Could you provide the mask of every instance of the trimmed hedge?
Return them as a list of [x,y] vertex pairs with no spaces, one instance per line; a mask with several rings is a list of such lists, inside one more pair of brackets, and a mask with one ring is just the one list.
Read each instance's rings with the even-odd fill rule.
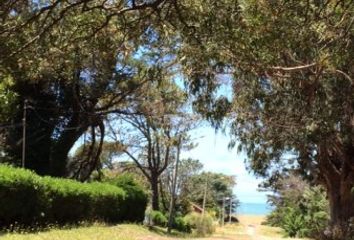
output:
[[141,185],[135,180],[133,176],[129,174],[124,173],[112,179],[108,179],[106,182],[121,188],[126,191],[126,200],[122,209],[122,214],[125,218],[124,217],[125,221],[134,222],[141,222],[144,220],[146,207],[148,202],[148,196]]
[[[99,220],[111,223],[126,221],[141,221],[141,215],[144,215],[147,199],[145,194],[133,188],[125,189],[105,183],[81,183],[73,180],[47,177],[41,177],[28,170],[20,169],[4,165],[0,165],[0,227],[6,228],[12,225],[16,225],[26,227],[38,225],[55,224],[68,224],[77,223],[81,221],[94,221]],[[137,206],[137,209],[132,209],[136,213],[135,217],[129,214],[128,206]]]

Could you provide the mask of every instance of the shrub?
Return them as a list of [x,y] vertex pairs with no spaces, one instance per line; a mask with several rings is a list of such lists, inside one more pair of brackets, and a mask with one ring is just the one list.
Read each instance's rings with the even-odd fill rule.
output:
[[173,222],[173,228],[177,230],[178,231],[187,233],[191,233],[192,229],[190,224],[182,217],[176,217]]
[[8,226],[17,222],[22,224],[29,225],[33,222],[39,222],[43,221],[50,205],[44,197],[45,195],[45,190],[43,189],[39,179],[32,172],[20,169],[16,170],[2,165],[0,168],[0,226]]
[[168,221],[166,217],[162,212],[153,210],[148,210],[146,215],[147,215],[148,220],[148,224],[150,225],[154,225],[164,227],[166,227]]
[[288,236],[293,237],[303,237],[320,238],[321,234],[325,231],[329,218],[329,204],[324,191],[320,186],[311,186],[305,182],[293,176],[293,177],[283,180],[284,183],[281,182],[279,194],[276,198],[271,199],[275,207],[271,214],[267,218],[267,223],[273,226],[282,227]]
[[[140,204],[147,201],[145,195],[139,195],[131,189],[123,189],[110,184],[98,183],[82,183],[72,180],[47,177],[41,177],[28,170],[18,169],[3,165],[0,168],[0,226],[4,228],[16,224],[23,227],[30,227],[35,225],[76,223],[82,221],[91,221],[100,220],[108,222],[131,221],[139,221],[144,213]],[[125,215],[127,211],[127,206],[131,206],[133,211],[138,216],[135,218],[131,215]],[[138,207],[134,208],[135,205],[139,205]]]
[[213,225],[213,220],[211,216],[207,214],[202,215],[197,213],[192,213],[185,216],[185,221],[190,225],[192,229],[194,229],[197,235],[200,236],[204,236],[212,234],[215,230],[214,223]]
[[132,175],[128,174],[122,174],[112,179],[108,179],[107,182],[111,184],[121,188],[126,191],[126,201],[124,202],[124,206],[122,206],[122,214],[126,221],[135,222],[141,222],[144,220],[145,210],[147,205],[148,197],[142,186],[136,181]]
[[305,222],[304,217],[297,209],[291,208],[289,206],[285,212],[281,223],[281,227],[285,230],[286,234],[290,237],[303,237],[307,235],[309,231],[308,227]]

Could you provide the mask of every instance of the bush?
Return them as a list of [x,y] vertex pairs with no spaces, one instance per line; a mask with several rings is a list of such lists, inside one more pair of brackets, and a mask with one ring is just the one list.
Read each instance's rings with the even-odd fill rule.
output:
[[[14,224],[23,227],[30,227],[35,225],[58,224],[67,224],[76,223],[82,221],[93,221],[100,220],[113,223],[123,221],[141,221],[141,216],[145,213],[141,204],[147,201],[147,199],[132,190],[127,188],[126,190],[110,184],[98,183],[82,183],[72,180],[47,177],[41,177],[28,170],[19,169],[3,165],[0,168],[0,226],[4,228]],[[131,215],[126,215],[127,206],[140,206],[130,208],[136,213],[136,219]]]
[[204,236],[212,234],[215,230],[212,217],[210,215],[206,214],[204,216],[200,214],[196,213],[192,213],[185,216],[185,221],[190,225],[192,229],[194,229],[197,235],[200,236]]
[[[284,187],[282,187],[277,198],[274,198],[272,202],[275,207],[271,214],[267,218],[267,224],[283,228],[288,236],[293,237],[302,237],[319,238],[326,228],[329,218],[329,206],[324,190],[319,186],[312,186],[294,177],[292,177],[285,181]],[[287,186],[294,186],[290,188]]]
[[126,221],[135,222],[141,222],[144,220],[145,210],[147,205],[148,197],[142,186],[136,181],[132,175],[128,174],[122,174],[117,177],[112,179],[108,179],[107,182],[111,184],[121,188],[126,191],[126,201],[124,202],[124,206],[122,206],[122,214]]
[[290,207],[285,211],[283,219],[281,223],[281,226],[285,231],[289,237],[304,237],[308,235],[309,229],[305,222],[304,217],[297,209],[291,208]]
[[148,224],[150,225],[154,225],[164,227],[166,227],[168,221],[166,217],[162,212],[153,210],[148,210],[146,215],[147,215],[148,220]]
[[178,231],[187,233],[191,233],[192,229],[190,224],[182,217],[176,217],[173,222],[173,226],[172,227]]

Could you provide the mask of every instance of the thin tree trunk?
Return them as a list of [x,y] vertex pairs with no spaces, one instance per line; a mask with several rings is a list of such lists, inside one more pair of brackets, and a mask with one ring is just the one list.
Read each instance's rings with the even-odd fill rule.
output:
[[162,206],[164,211],[168,211],[167,201],[166,196],[164,191],[162,182],[160,181],[159,180],[160,193]]
[[156,211],[159,211],[159,197],[158,180],[158,175],[152,173],[151,180],[150,185],[151,183],[152,197],[152,209]]

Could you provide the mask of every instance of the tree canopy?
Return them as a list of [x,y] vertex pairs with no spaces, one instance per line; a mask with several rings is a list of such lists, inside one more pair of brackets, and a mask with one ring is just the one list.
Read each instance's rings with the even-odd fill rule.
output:
[[[231,122],[231,134],[233,138],[230,146],[238,145],[240,150],[244,150],[248,156],[248,166],[256,173],[262,176],[272,177],[289,168],[296,168],[305,175],[309,175],[326,187],[331,207],[331,225],[346,225],[354,213],[352,208],[354,197],[351,192],[354,181],[353,169],[354,131],[354,95],[353,86],[354,64],[352,54],[354,48],[353,39],[353,12],[354,6],[353,1],[249,1],[219,1],[213,4],[205,0],[199,8],[190,5],[186,8],[195,11],[190,20],[194,17],[198,18],[198,25],[193,25],[199,40],[206,44],[199,45],[190,39],[184,46],[183,54],[187,56],[185,71],[189,71],[191,90],[199,96],[197,109],[214,120],[224,113]],[[214,88],[217,77],[226,72],[232,77],[233,99],[231,103],[222,105],[229,107],[222,112],[209,92]]]
[[[88,160],[91,169],[95,169],[104,140],[107,123],[113,115],[132,116],[136,104],[149,92],[142,89],[146,82],[158,87],[166,87],[157,84],[166,73],[177,72],[180,80],[184,81],[192,96],[194,109],[218,127],[226,117],[231,130],[231,147],[236,145],[248,155],[248,165],[256,174],[275,179],[285,170],[295,168],[304,176],[324,185],[330,202],[331,227],[348,225],[349,219],[354,216],[354,197],[352,193],[354,181],[354,60],[352,54],[354,50],[354,3],[350,0],[317,0],[299,1],[277,0],[219,0],[147,0],[107,1],[101,0],[57,1],[29,1],[7,0],[0,3],[0,65],[1,143],[5,152],[12,162],[19,159],[22,139],[21,130],[22,104],[25,99],[29,100],[28,118],[29,146],[27,167],[35,170],[39,173],[60,176],[66,175],[69,151],[77,140],[90,130],[92,150],[99,141],[96,153]],[[217,93],[218,88],[225,77],[231,81],[232,100]]]

